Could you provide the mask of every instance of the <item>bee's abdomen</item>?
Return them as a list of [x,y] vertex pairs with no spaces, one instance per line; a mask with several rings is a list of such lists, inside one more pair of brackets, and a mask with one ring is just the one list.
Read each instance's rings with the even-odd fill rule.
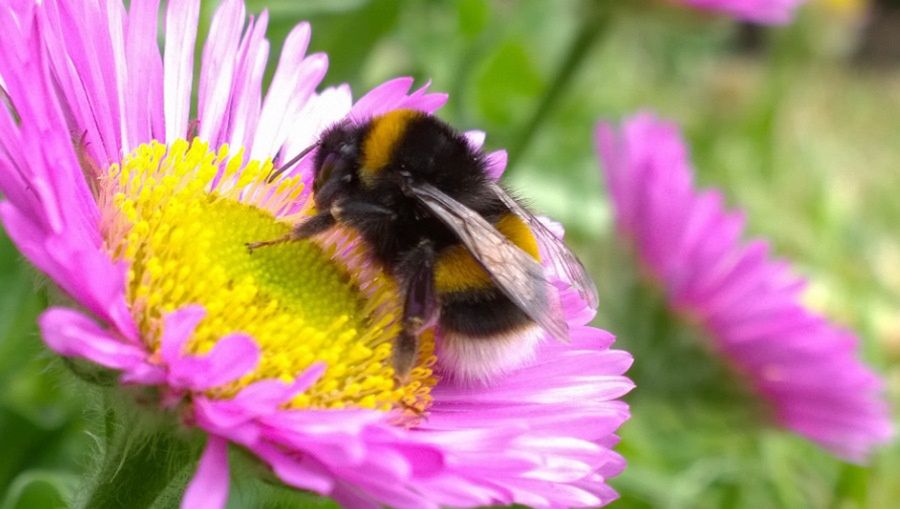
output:
[[542,330],[496,287],[485,290],[449,293],[442,296],[440,319],[441,338],[438,353],[442,376],[447,376],[464,385],[483,384],[532,361],[537,345],[543,336]]
[[[435,286],[439,294],[485,290],[493,288],[491,277],[463,244],[454,244],[443,249],[438,253],[435,265]],[[536,238],[523,220],[513,213],[506,213],[493,223],[498,231],[536,260],[540,260]]]
[[[438,253],[435,268],[435,285],[441,304],[441,329],[476,337],[487,337],[524,327],[532,323],[528,316],[511,301],[494,284],[490,276],[486,271],[462,244],[456,244],[445,248]],[[513,213],[507,213],[494,222],[498,231],[534,258],[539,260],[537,243],[533,234],[523,220]]]
[[493,287],[480,290],[473,290],[447,293],[440,295],[441,302],[440,323],[442,331],[459,333],[474,337],[487,337],[517,329],[528,325],[532,323],[529,317],[512,302],[498,289]]
[[483,290],[453,292],[441,295],[442,301],[439,321],[441,334],[438,357],[441,373],[464,385],[483,384],[532,361],[538,343],[543,335],[542,330],[496,287]]

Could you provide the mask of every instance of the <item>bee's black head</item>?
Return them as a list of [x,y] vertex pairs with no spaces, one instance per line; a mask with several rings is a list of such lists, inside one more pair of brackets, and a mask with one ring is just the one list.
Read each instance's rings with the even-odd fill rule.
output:
[[315,158],[313,189],[317,207],[321,209],[328,208],[336,198],[352,189],[358,179],[358,173],[361,141],[363,135],[359,128],[351,123],[345,121],[332,127],[325,131],[320,139],[318,149]]

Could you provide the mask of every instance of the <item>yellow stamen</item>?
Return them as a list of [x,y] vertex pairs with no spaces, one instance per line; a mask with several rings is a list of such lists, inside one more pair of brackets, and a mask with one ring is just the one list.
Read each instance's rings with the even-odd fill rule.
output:
[[250,334],[261,349],[261,359],[256,369],[237,382],[210,392],[213,397],[228,398],[253,381],[276,378],[288,382],[314,362],[326,362],[326,372],[314,386],[291,401],[291,408],[340,408],[351,407],[419,412],[426,410],[435,380],[431,369],[435,361],[432,335],[422,338],[421,357],[404,385],[397,383],[390,365],[392,340],[398,331],[399,299],[393,280],[370,262],[364,245],[349,232],[340,229],[315,241],[292,242],[250,252],[244,244],[281,237],[310,214],[311,200],[302,197],[303,185],[298,176],[265,182],[272,169],[272,161],[243,161],[243,150],[230,158],[227,145],[215,151],[203,142],[178,140],[168,147],[156,142],[140,146],[119,165],[110,166],[102,183],[103,233],[112,256],[129,264],[127,297],[147,347],[158,350],[163,315],[187,305],[201,304],[207,312],[187,345],[189,353],[206,353],[221,337],[233,333]]

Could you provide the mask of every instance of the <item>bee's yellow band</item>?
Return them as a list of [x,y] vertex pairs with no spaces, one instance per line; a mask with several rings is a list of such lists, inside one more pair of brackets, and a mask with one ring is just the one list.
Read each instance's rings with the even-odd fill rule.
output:
[[[493,284],[489,275],[462,244],[444,249],[438,256],[435,266],[435,283],[438,293],[452,293],[490,288]],[[511,213],[503,216],[495,225],[498,231],[536,260],[540,259],[537,241],[527,224],[517,215]]]
[[522,218],[515,214],[510,213],[501,217],[499,221],[495,224],[497,230],[510,240],[514,244],[530,255],[535,260],[540,261],[540,257],[538,245],[536,238],[531,230]]
[[372,124],[363,144],[362,165],[360,172],[364,182],[378,174],[388,165],[398,144],[402,139],[411,120],[423,114],[417,111],[405,109],[392,111],[372,120]]

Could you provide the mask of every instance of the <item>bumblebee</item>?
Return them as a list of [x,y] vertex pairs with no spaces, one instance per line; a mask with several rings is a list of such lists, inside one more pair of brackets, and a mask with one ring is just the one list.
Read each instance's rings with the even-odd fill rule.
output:
[[438,360],[443,372],[464,383],[485,382],[532,359],[538,341],[547,334],[565,342],[569,332],[559,310],[558,295],[548,275],[552,273],[567,280],[589,304],[597,305],[596,290],[580,262],[561,240],[486,173],[485,153],[472,147],[466,138],[437,117],[401,108],[362,122],[345,121],[326,130],[317,143],[289,162],[288,166],[315,150],[313,192],[317,214],[295,227],[287,237],[247,245],[252,249],[276,243],[309,238],[337,226],[356,230],[389,274],[400,283],[404,297],[401,331],[395,341],[392,361],[395,372],[401,379],[411,370],[417,356],[417,337],[426,327],[438,324]]

